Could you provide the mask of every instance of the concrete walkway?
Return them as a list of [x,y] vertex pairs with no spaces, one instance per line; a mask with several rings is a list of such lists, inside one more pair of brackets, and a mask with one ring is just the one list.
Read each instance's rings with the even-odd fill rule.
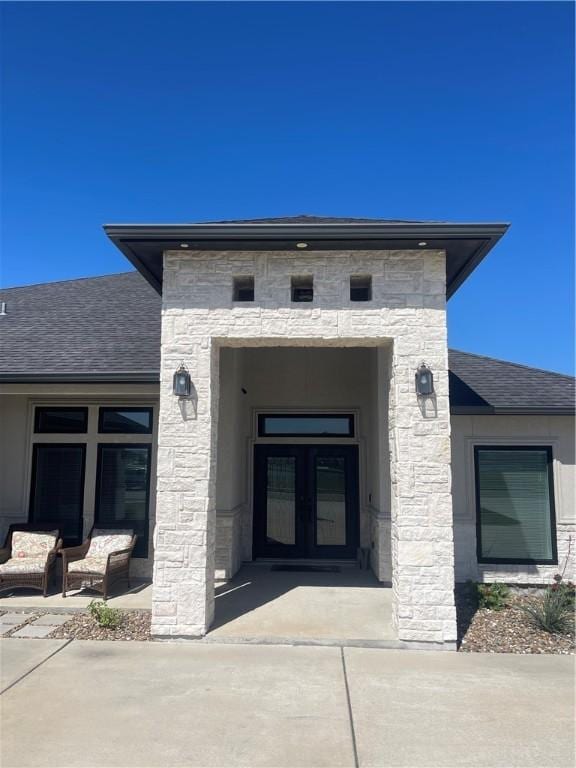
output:
[[453,766],[571,768],[574,764],[573,658],[562,656],[485,655],[349,648],[164,643],[22,640],[0,640],[2,678],[7,688],[1,696],[2,736],[0,763],[4,768],[39,767],[165,768],[190,766],[200,768],[289,768],[417,766],[449,768]]
[[[15,611],[40,609],[54,611],[69,611],[86,609],[92,600],[101,600],[102,596],[94,591],[85,589],[70,591],[65,599],[59,591],[54,591],[46,597],[36,590],[14,589],[13,592],[2,592],[0,598],[0,610]],[[151,609],[152,585],[148,582],[135,583],[132,588],[113,595],[108,600],[109,604],[114,607],[127,610],[132,609]]]

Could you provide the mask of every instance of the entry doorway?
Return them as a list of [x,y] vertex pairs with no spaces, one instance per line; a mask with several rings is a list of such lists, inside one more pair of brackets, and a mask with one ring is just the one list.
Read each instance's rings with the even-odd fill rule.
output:
[[359,541],[358,447],[348,445],[287,445],[263,444],[255,446],[254,507],[254,557],[280,558],[355,558]]

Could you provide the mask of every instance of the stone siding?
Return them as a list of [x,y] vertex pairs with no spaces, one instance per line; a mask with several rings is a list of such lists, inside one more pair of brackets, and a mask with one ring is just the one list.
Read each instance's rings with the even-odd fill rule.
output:
[[233,577],[240,567],[242,560],[242,520],[243,510],[241,506],[233,510],[224,512],[218,511],[216,518],[216,567],[215,576],[216,580],[227,580]]
[[[221,346],[385,346],[390,360],[388,380],[378,384],[390,388],[391,513],[394,614],[400,640],[453,647],[456,629],[453,593],[454,571],[453,557],[445,290],[445,255],[443,251],[287,252],[171,252],[165,253],[162,325],[162,360],[153,617],[153,633],[162,636],[199,636],[206,632],[212,620],[215,540],[215,473],[218,412],[218,353]],[[424,359],[435,373],[435,400],[419,404],[414,391],[414,371]],[[182,360],[190,368],[195,395],[186,402],[172,395],[172,374]],[[310,305],[290,302],[290,277],[302,275],[314,276],[314,300]],[[358,304],[349,300],[349,277],[358,274],[372,274],[372,302]],[[233,276],[255,275],[255,302],[235,305],[232,300]]]

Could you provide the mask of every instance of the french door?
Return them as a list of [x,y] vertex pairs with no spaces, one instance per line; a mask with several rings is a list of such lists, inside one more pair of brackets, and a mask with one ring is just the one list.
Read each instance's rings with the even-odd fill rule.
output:
[[358,446],[322,445],[256,445],[255,449],[254,506],[254,557],[311,558],[355,558],[357,549],[359,522],[358,507]]

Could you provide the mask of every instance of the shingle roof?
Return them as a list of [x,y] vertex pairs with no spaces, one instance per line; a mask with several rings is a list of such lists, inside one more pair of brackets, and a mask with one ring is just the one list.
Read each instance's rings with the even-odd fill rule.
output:
[[569,376],[500,360],[455,350],[450,350],[449,357],[451,411],[456,414],[461,408],[468,412],[476,408],[480,412],[515,412],[545,411],[550,412],[575,411],[575,379]]
[[161,298],[136,271],[100,277],[80,279],[0,290],[0,300],[6,302],[6,315],[0,317],[0,374],[68,374],[84,375],[128,372],[140,375],[148,373],[157,380],[160,361],[160,316]]
[[425,223],[433,223],[424,221],[399,219],[370,218],[358,217],[332,217],[307,214],[299,214],[299,215],[265,218],[231,220],[211,221],[202,223],[219,224],[336,224],[389,223],[404,223],[408,224]]
[[[137,272],[120,274],[0,290],[0,301],[6,301],[6,315],[0,317],[0,381],[51,380],[90,380],[95,377],[101,380],[158,381],[160,362],[160,297]],[[455,350],[449,352],[451,409],[453,413],[542,412],[574,412],[575,381],[572,377]]]

